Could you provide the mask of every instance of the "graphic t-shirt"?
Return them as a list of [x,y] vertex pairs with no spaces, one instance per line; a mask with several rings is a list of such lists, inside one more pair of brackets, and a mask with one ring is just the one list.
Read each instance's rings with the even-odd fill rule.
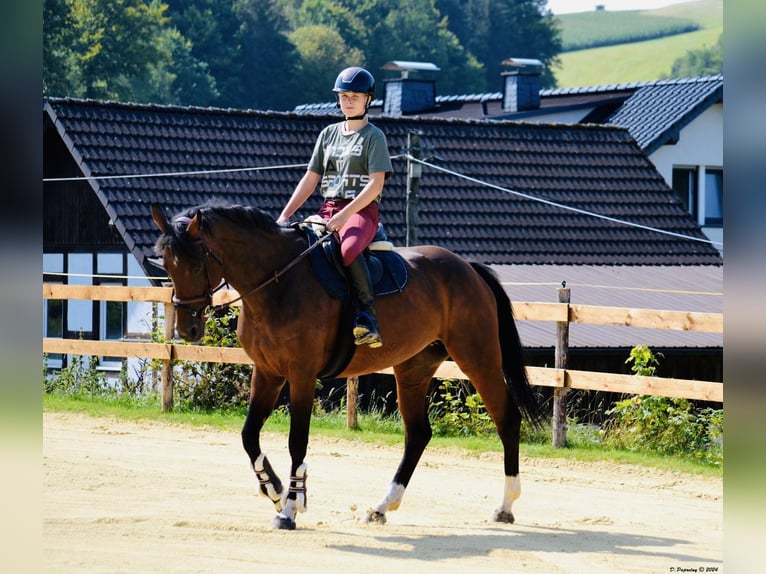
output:
[[324,199],[353,199],[369,183],[369,173],[385,171],[387,179],[393,172],[386,139],[382,131],[369,123],[358,131],[347,134],[343,132],[344,121],[323,128],[318,138],[309,165],[309,169],[321,175],[320,192]]

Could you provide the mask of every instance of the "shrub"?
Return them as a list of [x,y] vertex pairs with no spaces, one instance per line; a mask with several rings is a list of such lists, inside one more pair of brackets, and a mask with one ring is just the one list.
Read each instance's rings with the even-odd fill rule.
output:
[[[197,409],[204,410],[240,408],[248,405],[252,366],[243,364],[227,364],[223,363],[182,361],[174,381],[174,389],[178,399],[179,406],[183,409]],[[209,313],[206,319],[205,333],[199,344],[217,347],[235,347],[239,344],[235,327],[239,312],[239,307],[229,307],[224,314]]]
[[[690,456],[704,463],[718,465],[723,462],[723,413],[721,409],[697,408],[688,399],[638,395],[616,402],[613,408],[607,411],[608,418],[603,430],[603,444],[633,451],[647,451],[665,455],[679,455]],[[652,376],[658,362],[656,357],[646,346],[638,346],[633,349],[626,363],[633,363],[631,368],[635,374]]]

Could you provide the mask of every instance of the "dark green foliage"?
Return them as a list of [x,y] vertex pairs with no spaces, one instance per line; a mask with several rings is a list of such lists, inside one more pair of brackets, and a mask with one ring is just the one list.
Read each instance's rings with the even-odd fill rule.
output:
[[561,46],[555,20],[542,10],[545,0],[477,0],[467,2],[424,0],[166,0],[45,0],[44,13],[45,32],[43,78],[45,94],[152,103],[211,105],[223,107],[289,110],[302,103],[331,100],[330,87],[339,70],[349,65],[364,65],[383,81],[382,65],[393,59],[433,62],[442,69],[438,76],[439,92],[447,95],[500,90],[500,62],[507,57],[538,58],[547,64],[543,85],[554,85],[550,69]]
[[433,431],[436,436],[478,436],[492,434],[495,428],[491,418],[487,412],[482,399],[473,389],[467,381],[458,381],[446,379],[440,381],[436,396],[430,406],[429,412]]
[[723,35],[720,35],[715,46],[688,51],[685,55],[674,62],[670,74],[670,78],[678,78],[702,76],[719,74],[723,74]]
[[[198,410],[230,409],[247,406],[249,398],[250,381],[252,370],[251,365],[184,361],[179,363],[174,381],[174,389],[179,408]],[[234,324],[239,314],[239,307],[230,307],[223,315],[211,313],[207,316],[205,334],[198,344],[216,347],[237,347],[239,343]]]

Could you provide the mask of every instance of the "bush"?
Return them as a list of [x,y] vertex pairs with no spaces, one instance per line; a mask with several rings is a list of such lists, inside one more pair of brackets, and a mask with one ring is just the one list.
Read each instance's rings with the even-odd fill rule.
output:
[[[175,378],[174,387],[179,406],[183,409],[199,410],[228,409],[246,407],[248,403],[252,370],[251,365],[184,361],[180,363],[180,371]],[[217,347],[235,347],[239,344],[235,327],[239,312],[239,307],[229,307],[224,314],[209,313],[206,319],[205,333],[199,344]]]
[[[482,398],[468,381],[445,379],[440,382],[429,408],[429,417],[434,435],[447,437],[464,436],[490,436],[496,434],[496,428],[494,422],[487,411]],[[523,420],[521,430],[521,440],[525,442],[544,443],[550,440],[550,429],[534,429]]]
[[[637,395],[617,402],[613,408],[607,411],[608,419],[602,432],[603,444],[632,451],[647,451],[665,455],[677,455],[690,456],[705,464],[720,465],[723,461],[723,411],[719,409],[695,407],[688,399]],[[645,346],[638,346],[633,349],[626,363],[632,363],[633,373],[648,376],[653,375],[658,361],[654,354]]]

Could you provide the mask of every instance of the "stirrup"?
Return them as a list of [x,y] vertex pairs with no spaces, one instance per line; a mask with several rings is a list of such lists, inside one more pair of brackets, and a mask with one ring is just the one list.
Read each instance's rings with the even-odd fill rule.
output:
[[382,346],[382,338],[375,325],[374,319],[367,312],[363,311],[356,316],[353,332],[355,340],[355,345],[359,346],[363,345],[367,345],[371,348],[378,348]]

